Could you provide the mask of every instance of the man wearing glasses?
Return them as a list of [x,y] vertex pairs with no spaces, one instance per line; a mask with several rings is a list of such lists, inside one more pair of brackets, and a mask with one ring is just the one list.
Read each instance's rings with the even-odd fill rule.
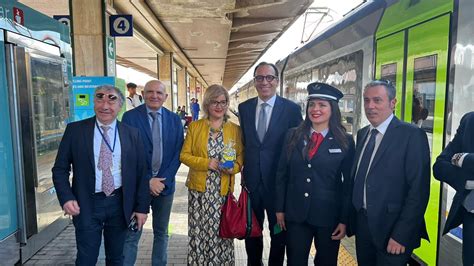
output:
[[[147,175],[147,180],[149,180],[149,190],[144,192],[153,196],[151,203],[153,219],[153,232],[154,236],[152,254],[152,265],[166,265],[167,261],[168,233],[168,228],[175,188],[175,177],[180,164],[179,157],[183,141],[183,127],[180,119],[178,115],[162,106],[167,99],[166,86],[160,80],[153,80],[146,83],[144,88],[145,104],[126,112],[123,117],[122,121],[126,124],[138,129],[142,137],[143,147],[142,153],[145,157],[148,168]],[[124,265],[134,265],[136,260],[138,244],[142,231],[128,231],[124,249]]]
[[352,200],[355,210],[354,219],[356,242],[357,260],[359,265],[406,265],[414,249],[420,246],[421,238],[428,239],[424,217],[429,198],[430,186],[430,152],[426,133],[415,125],[406,123],[394,116],[393,112],[396,105],[396,90],[391,82],[384,80],[375,80],[366,85],[363,94],[365,114],[370,124],[357,132],[356,151],[352,173],[354,182]]
[[[299,125],[302,121],[301,111],[298,105],[286,99],[276,95],[276,89],[279,83],[278,70],[274,64],[262,62],[254,69],[254,81],[258,96],[241,103],[238,108],[241,129],[242,129],[245,147],[243,177],[250,193],[252,208],[261,226],[263,226],[265,210],[268,218],[271,241],[269,265],[283,265],[285,250],[285,232],[281,232],[276,222],[275,210],[273,205],[275,189],[275,175],[283,144],[285,135],[288,129]],[[249,265],[262,265],[263,237],[247,238],[245,242]]]
[[[123,244],[125,240],[128,224],[131,218],[135,217],[140,230],[147,218],[150,200],[146,178],[146,168],[141,139],[138,130],[132,128],[117,121],[117,115],[125,100],[123,95],[116,87],[106,85],[97,87],[94,96],[94,117],[68,124],[59,147],[55,163],[52,169],[54,186],[60,203],[66,215],[72,215],[75,228],[77,249],[76,265],[96,265],[103,234],[104,240],[107,265],[123,265]],[[72,165],[72,187],[69,181]]]

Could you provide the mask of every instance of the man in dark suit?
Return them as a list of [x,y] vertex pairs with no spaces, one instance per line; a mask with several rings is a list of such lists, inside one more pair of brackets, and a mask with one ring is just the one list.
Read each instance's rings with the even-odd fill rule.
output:
[[[278,70],[274,64],[263,62],[254,69],[254,79],[258,97],[247,100],[238,106],[240,123],[243,134],[245,148],[243,177],[250,192],[251,205],[259,222],[263,227],[264,213],[266,211],[268,219],[271,238],[269,265],[283,265],[285,249],[285,235],[277,225],[274,205],[275,183],[275,177],[279,158],[281,153],[285,135],[288,129],[299,125],[302,121],[301,110],[297,104],[276,95],[279,79]],[[245,242],[249,265],[262,265],[263,237],[257,238],[247,238]]]
[[355,220],[355,230],[357,258],[359,265],[405,265],[409,260],[414,248],[419,247],[421,238],[428,239],[424,218],[424,214],[429,200],[430,180],[430,154],[427,136],[423,130],[413,125],[401,121],[392,114],[396,103],[396,89],[390,82],[377,80],[366,85],[363,93],[365,113],[370,125],[359,130],[357,134],[357,144],[353,170],[354,182],[352,201],[356,211]]
[[[166,265],[167,261],[168,231],[168,227],[175,188],[175,176],[180,165],[179,156],[183,142],[183,129],[179,116],[162,106],[167,98],[166,87],[163,83],[157,80],[153,80],[146,83],[144,88],[145,104],[140,106],[125,113],[122,120],[124,124],[127,124],[139,130],[141,135],[144,148],[143,152],[148,166],[149,185],[150,189],[145,193],[150,193],[154,196],[151,203],[152,209],[154,238],[152,256],[152,265]],[[126,243],[124,249],[125,265],[134,265],[137,254],[138,243],[141,235],[141,231],[133,232],[128,232]]]
[[[142,144],[138,130],[132,128],[117,121],[116,117],[125,100],[124,96],[117,88],[105,85],[97,88],[94,95],[94,105],[95,117],[71,123],[67,126],[59,148],[55,163],[52,169],[54,185],[61,205],[66,215],[72,215],[76,234],[77,254],[76,265],[96,265],[103,233],[107,265],[121,265],[123,261],[123,246],[127,230],[127,226],[131,217],[135,217],[140,231],[146,220],[149,208],[150,198],[146,178],[146,168]],[[72,188],[69,180],[72,165]]]
[[474,265],[474,230],[474,133],[474,111],[464,115],[460,122],[460,125],[453,139],[438,157],[433,167],[433,171],[435,178],[452,186],[456,191],[444,229],[443,234],[447,233],[461,224],[463,224],[463,265]]

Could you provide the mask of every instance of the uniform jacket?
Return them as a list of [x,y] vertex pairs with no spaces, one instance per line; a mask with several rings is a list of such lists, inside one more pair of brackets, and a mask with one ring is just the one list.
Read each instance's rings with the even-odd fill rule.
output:
[[[206,188],[206,182],[208,174],[208,166],[210,160],[208,156],[208,144],[210,128],[208,120],[204,118],[193,122],[189,126],[184,144],[180,156],[181,161],[186,165],[189,166],[189,171],[186,185],[189,189],[198,191],[199,192],[205,192]],[[228,193],[229,185],[229,181],[231,181],[231,188],[233,192],[234,180],[234,175],[239,172],[243,163],[243,147],[240,127],[228,120],[223,126],[223,134],[224,144],[230,143],[231,139],[235,143],[234,147],[236,151],[236,159],[233,170],[232,175],[221,173],[221,186],[220,191],[221,195],[225,195]]]
[[[59,201],[62,207],[68,200],[77,200],[80,208],[80,214],[73,217],[74,223],[77,226],[89,224],[92,217],[94,206],[95,180],[95,165],[93,144],[94,134],[94,128],[97,120],[93,117],[91,118],[68,124],[60,144],[54,166],[52,169],[54,184]],[[138,130],[117,121],[117,124],[121,147],[121,166],[123,201],[123,211],[126,224],[128,224],[130,218],[133,212],[148,213],[150,200],[150,196],[146,177],[146,169],[143,151],[143,147]],[[71,169],[72,165],[72,186],[70,185],[69,180]]]
[[[465,189],[466,180],[474,180],[474,112],[471,112],[464,115],[457,130],[456,134],[452,140],[438,157],[433,167],[433,171],[435,178],[450,185],[457,191],[454,197],[444,229],[443,233],[445,234],[454,228],[460,225],[463,221],[463,203],[470,190]],[[451,164],[451,159],[455,153],[469,153],[463,160],[462,168],[460,168]]]
[[[298,105],[291,101],[281,97],[277,96],[275,102],[269,124],[264,139],[260,142],[255,125],[256,121],[256,116],[257,98],[250,99],[240,104],[238,108],[240,124],[242,130],[245,149],[245,157],[243,173],[247,187],[252,192],[256,191],[261,182],[269,192],[273,194],[275,187],[275,177],[278,166],[278,162],[280,157],[286,132],[290,128],[298,126],[302,120],[301,111]],[[267,195],[271,197],[274,195]]]
[[[183,128],[179,116],[163,107],[162,108],[162,117],[161,121],[162,131],[162,141],[163,145],[161,166],[157,176],[159,177],[166,178],[164,181],[165,187],[161,194],[169,195],[175,192],[175,177],[180,165],[179,156],[183,143]],[[147,167],[147,177],[152,178],[152,169],[151,164],[153,149],[153,142],[150,124],[148,118],[149,114],[147,113],[146,104],[143,104],[127,112],[123,115],[122,122],[139,130],[142,137],[144,155],[146,159]]]
[[347,224],[350,205],[351,205],[350,191],[351,187],[351,179],[350,175],[355,149],[354,141],[351,135],[347,135],[348,146],[345,150],[336,142],[330,130],[324,139],[313,158],[309,161],[305,147],[307,143],[301,138],[293,151],[289,154],[287,146],[290,139],[296,129],[289,129],[276,176],[276,183],[275,206],[276,212],[285,212],[285,220],[300,223],[306,222],[315,226],[333,227],[340,223]]
[[[385,249],[390,238],[409,248],[419,247],[421,238],[428,239],[424,218],[424,214],[429,200],[430,184],[430,151],[426,133],[421,129],[415,126],[401,121],[397,118],[393,117],[378,148],[368,171],[366,182],[366,189],[368,224],[375,243],[380,249]],[[369,132],[369,125],[358,131],[356,151],[352,172],[353,179],[354,179],[358,162],[361,155],[361,151]]]

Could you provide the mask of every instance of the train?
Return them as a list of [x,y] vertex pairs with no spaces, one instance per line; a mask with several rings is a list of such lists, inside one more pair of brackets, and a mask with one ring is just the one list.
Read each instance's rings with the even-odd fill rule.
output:
[[[343,123],[349,133],[356,134],[357,130],[368,124],[363,111],[363,89],[365,84],[374,79],[383,79],[391,82],[396,86],[397,98],[395,113],[400,119],[417,125],[425,131],[429,139],[432,165],[445,146],[453,137],[462,115],[473,110],[474,94],[474,36],[472,32],[474,25],[474,17],[471,13],[474,8],[474,0],[375,0],[365,2],[344,16],[342,20],[328,28],[315,38],[276,63],[281,73],[278,94],[297,103],[304,113],[306,102],[306,87],[309,83],[318,81],[330,84],[340,89],[345,95],[339,103],[342,115]],[[423,240],[421,247],[415,250],[412,257],[418,265],[462,265],[462,225],[443,237],[442,232],[455,191],[446,184],[442,184],[432,177],[429,203],[425,215],[430,241]],[[238,89],[232,95],[232,108],[236,110],[238,104],[258,95],[252,80]]]

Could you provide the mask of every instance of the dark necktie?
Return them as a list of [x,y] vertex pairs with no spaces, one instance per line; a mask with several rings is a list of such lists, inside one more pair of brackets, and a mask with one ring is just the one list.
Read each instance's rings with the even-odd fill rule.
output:
[[363,206],[364,189],[365,181],[367,175],[370,162],[375,146],[375,140],[378,130],[376,129],[371,129],[370,137],[365,148],[358,167],[355,179],[355,181],[352,200],[353,204],[358,212]]
[[322,134],[321,133],[313,132],[311,136],[311,140],[310,147],[308,151],[308,155],[310,161],[316,153],[324,138]]
[[102,182],[101,184],[102,190],[108,197],[115,189],[114,185],[114,181],[111,169],[113,165],[112,160],[112,152],[106,143],[111,143],[109,139],[108,133],[107,131],[111,128],[108,126],[101,126],[103,132],[103,136],[100,148],[98,163],[98,168],[102,173]]
[[152,139],[153,143],[152,164],[152,170],[154,175],[158,174],[161,164],[161,135],[159,113],[155,112],[150,112],[150,116],[151,115],[153,119],[152,126]]
[[257,131],[260,142],[263,142],[264,137],[266,132],[266,128],[267,120],[265,109],[268,104],[266,103],[262,103],[260,109],[259,117],[258,120]]

